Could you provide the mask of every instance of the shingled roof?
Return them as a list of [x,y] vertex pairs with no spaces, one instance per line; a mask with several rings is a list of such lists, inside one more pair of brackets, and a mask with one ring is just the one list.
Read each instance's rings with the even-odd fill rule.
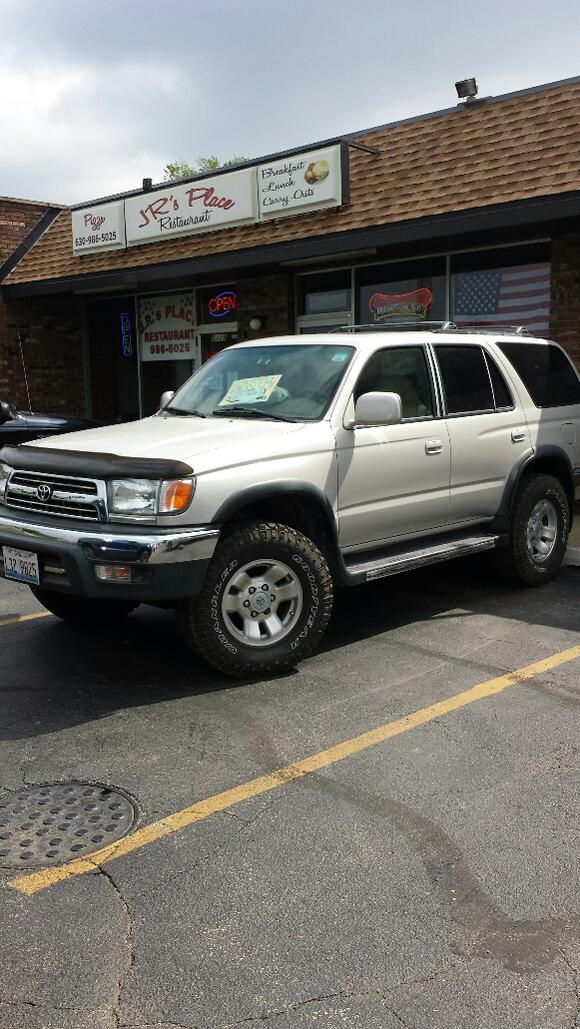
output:
[[377,155],[350,148],[350,203],[342,208],[227,229],[144,244],[126,250],[75,256],[72,251],[70,210],[64,210],[6,278],[5,285],[74,278],[125,269],[133,269],[333,234],[517,201],[560,195],[580,190],[580,78],[474,103],[350,135],[345,139],[381,150]]

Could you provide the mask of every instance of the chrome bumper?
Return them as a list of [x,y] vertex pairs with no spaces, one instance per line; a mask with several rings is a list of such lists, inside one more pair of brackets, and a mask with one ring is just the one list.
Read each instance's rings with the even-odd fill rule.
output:
[[210,559],[214,553],[220,534],[218,529],[203,526],[185,530],[167,530],[151,527],[151,531],[141,534],[119,530],[96,531],[82,528],[67,528],[56,525],[42,525],[21,520],[1,513],[0,518],[0,543],[5,532],[10,538],[10,545],[21,545],[25,549],[61,545],[79,547],[89,560],[117,561],[155,566]]

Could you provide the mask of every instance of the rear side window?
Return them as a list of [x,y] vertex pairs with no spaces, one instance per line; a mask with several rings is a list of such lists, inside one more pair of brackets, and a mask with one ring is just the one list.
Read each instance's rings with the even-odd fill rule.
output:
[[486,358],[492,383],[496,410],[514,408],[513,399],[503,376],[492,357],[486,351]]
[[483,351],[479,346],[440,345],[435,348],[441,373],[445,396],[447,413],[451,415],[489,411],[493,411],[495,407],[489,373]]
[[524,383],[536,407],[541,408],[564,406],[580,403],[580,380],[572,364],[566,356],[558,347],[551,345],[503,341],[497,344],[510,361]]

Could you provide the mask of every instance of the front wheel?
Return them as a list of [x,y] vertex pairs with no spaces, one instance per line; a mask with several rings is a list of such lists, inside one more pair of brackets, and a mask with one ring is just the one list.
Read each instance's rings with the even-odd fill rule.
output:
[[324,634],[331,614],[333,598],[332,578],[326,561],[313,542],[294,529],[278,524],[253,522],[234,530],[221,541],[208,568],[202,592],[179,609],[178,616],[181,631],[187,643],[199,652],[210,665],[231,676],[244,677],[284,672],[311,653]]
[[525,477],[516,497],[513,508],[509,543],[507,551],[498,552],[496,566],[502,579],[512,584],[534,586],[541,585],[553,579],[561,567],[566,550],[570,524],[570,511],[568,498],[562,484],[554,477],[537,472]]
[[57,617],[74,625],[83,626],[113,625],[127,616],[138,604],[128,601],[79,598],[70,595],[31,586],[31,591],[39,602],[49,611]]

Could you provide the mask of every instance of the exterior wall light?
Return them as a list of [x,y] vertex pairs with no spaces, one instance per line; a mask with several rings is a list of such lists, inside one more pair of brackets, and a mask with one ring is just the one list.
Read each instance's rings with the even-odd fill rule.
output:
[[250,330],[255,332],[260,330],[262,328],[263,322],[262,318],[258,317],[252,317],[249,322],[249,326]]
[[463,99],[467,101],[473,100],[476,98],[478,91],[477,83],[475,78],[469,78],[457,81],[455,84],[455,88],[459,99]]

